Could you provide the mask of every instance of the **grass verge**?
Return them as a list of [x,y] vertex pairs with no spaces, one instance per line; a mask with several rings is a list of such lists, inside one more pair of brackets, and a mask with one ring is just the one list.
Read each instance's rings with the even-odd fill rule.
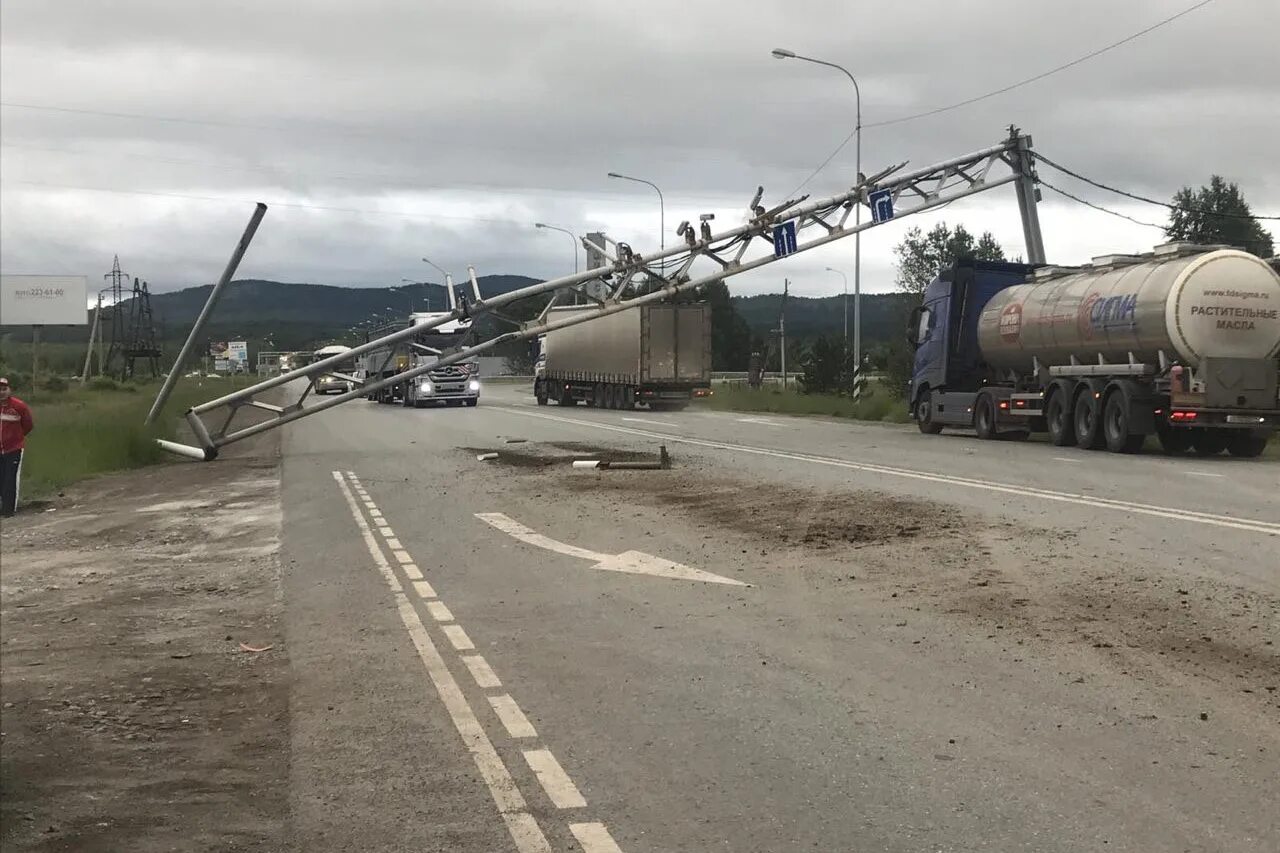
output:
[[704,402],[711,409],[732,411],[763,412],[794,415],[822,415],[870,421],[904,423],[909,421],[906,405],[878,385],[872,386],[870,392],[857,401],[847,397],[829,394],[803,394],[793,388],[772,387],[753,389],[737,385],[720,384],[714,387],[715,394]]
[[246,383],[227,380],[182,380],[177,384],[162,416],[153,426],[143,425],[160,383],[115,385],[109,382],[96,382],[87,388],[76,385],[61,393],[42,391],[32,396],[18,394],[31,406],[36,427],[27,440],[23,463],[23,498],[28,499],[48,496],[77,481],[96,474],[141,467],[171,458],[154,443],[156,438],[175,438],[183,427],[180,415],[192,406]]

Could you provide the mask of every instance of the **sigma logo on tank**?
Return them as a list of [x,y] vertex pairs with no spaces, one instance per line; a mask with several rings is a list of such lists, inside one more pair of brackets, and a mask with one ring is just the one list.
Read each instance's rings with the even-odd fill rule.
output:
[[999,319],[999,332],[1003,340],[1011,343],[1019,341],[1023,317],[1023,303],[1012,303],[1004,308]]
[[1136,310],[1138,299],[1137,294],[1124,294],[1102,298],[1097,292],[1087,296],[1080,307],[1078,315],[1078,325],[1081,335],[1085,339],[1091,338],[1095,332],[1118,328],[1130,328],[1135,324]]

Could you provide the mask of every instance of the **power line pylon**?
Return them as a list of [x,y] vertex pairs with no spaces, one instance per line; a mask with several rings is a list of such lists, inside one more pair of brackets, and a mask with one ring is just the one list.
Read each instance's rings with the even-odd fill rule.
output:
[[152,379],[160,376],[159,359],[162,353],[157,342],[148,285],[135,277],[130,305],[129,320],[129,341],[123,352],[124,361],[123,376],[127,380],[136,376],[136,359],[145,359]]
[[[114,255],[112,271],[103,276],[111,283],[111,301],[110,305],[111,321],[110,343],[106,358],[100,363],[99,369],[103,376],[112,376],[116,359],[123,359],[123,353],[126,343],[126,321],[122,305],[124,286],[128,279],[127,274],[121,271],[118,255]],[[121,365],[120,372],[123,377],[123,365]]]

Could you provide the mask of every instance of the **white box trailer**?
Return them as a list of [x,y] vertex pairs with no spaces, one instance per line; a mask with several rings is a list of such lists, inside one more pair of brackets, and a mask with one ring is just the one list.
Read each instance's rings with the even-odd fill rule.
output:
[[[686,407],[693,398],[711,395],[711,309],[707,304],[682,304],[678,305],[646,305],[600,318],[591,322],[552,331],[541,338],[534,388],[537,401],[542,406],[552,399],[561,405],[573,405],[580,401],[599,408],[630,409],[640,402],[654,409],[677,409]],[[589,309],[578,306],[552,309],[551,320]]]

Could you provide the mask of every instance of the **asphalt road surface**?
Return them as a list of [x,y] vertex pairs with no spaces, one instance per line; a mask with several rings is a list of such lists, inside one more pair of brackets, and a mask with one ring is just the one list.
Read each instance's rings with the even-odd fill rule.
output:
[[[1280,831],[1274,784],[1280,773],[1280,508],[1276,462],[1129,457],[845,422],[716,412],[646,413],[535,406],[525,387],[492,386],[479,407],[418,410],[354,402],[285,430],[282,477],[285,622],[292,667],[291,813],[299,850],[872,851],[1272,850]],[[667,471],[576,470],[574,459],[651,459],[663,443],[674,460]]]

